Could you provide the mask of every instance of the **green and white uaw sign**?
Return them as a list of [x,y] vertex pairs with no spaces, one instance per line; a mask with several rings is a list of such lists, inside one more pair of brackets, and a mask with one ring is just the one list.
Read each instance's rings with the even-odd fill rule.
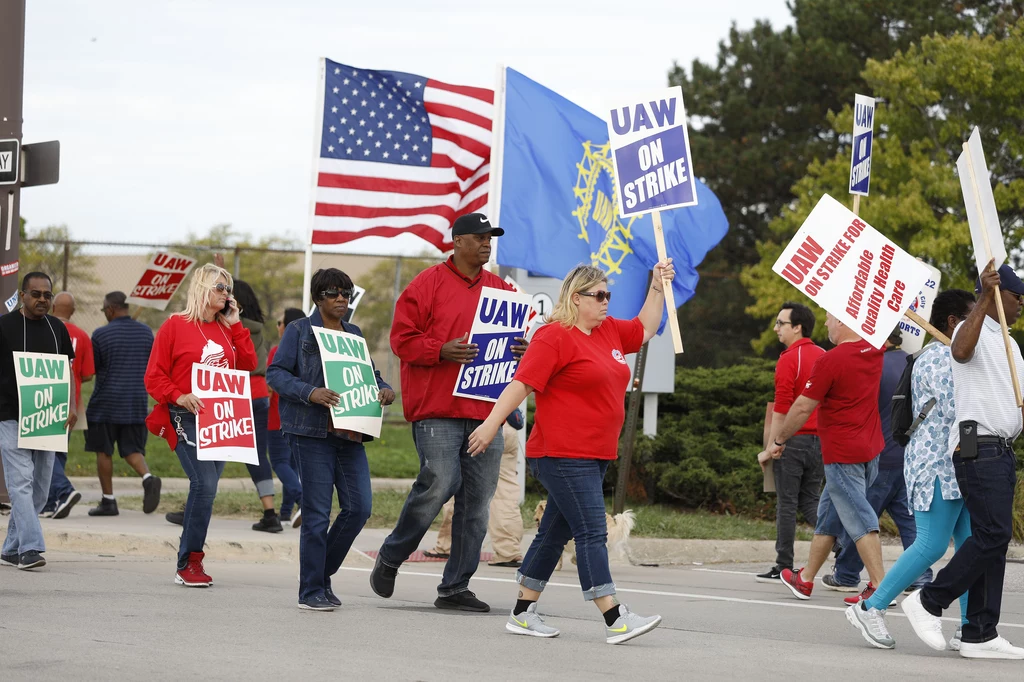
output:
[[380,437],[383,410],[378,398],[379,391],[366,342],[361,336],[314,326],[313,332],[320,349],[326,387],[340,395],[340,404],[330,409],[333,427]]
[[63,452],[68,452],[68,436],[66,424],[69,415],[70,381],[70,364],[66,355],[20,352],[13,352],[19,400],[19,419],[18,448]]

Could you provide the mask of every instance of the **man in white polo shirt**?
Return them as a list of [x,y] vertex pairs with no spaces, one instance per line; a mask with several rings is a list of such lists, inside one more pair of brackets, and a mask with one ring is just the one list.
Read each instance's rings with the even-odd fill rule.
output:
[[[954,332],[951,349],[957,425],[951,431],[949,441],[956,478],[971,518],[972,534],[930,584],[910,595],[902,604],[916,634],[934,650],[946,649],[939,616],[962,594],[968,590],[968,623],[963,626],[960,655],[969,658],[1024,659],[1024,648],[1015,647],[997,634],[1008,544],[1012,538],[1012,509],[1016,480],[1016,460],[1011,445],[1024,426],[1021,410],[1017,407],[996,305],[996,291],[998,286],[1008,326],[1018,320],[1024,299],[1024,284],[1008,264],[995,270],[992,262],[979,279],[981,295],[975,308]],[[1019,380],[1024,385],[1024,359],[1016,342],[1010,343]]]

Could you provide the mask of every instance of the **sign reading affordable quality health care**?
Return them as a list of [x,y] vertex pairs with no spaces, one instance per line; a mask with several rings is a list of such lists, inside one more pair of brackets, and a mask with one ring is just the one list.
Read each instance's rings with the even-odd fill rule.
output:
[[677,207],[697,205],[697,197],[692,174],[691,160],[682,90],[677,86],[660,90],[648,97],[636,98],[623,105],[610,109],[608,116],[608,128],[621,216],[625,217]]
[[829,195],[824,195],[774,265],[773,270],[874,346],[880,349],[929,278],[928,266],[908,254]]
[[192,365],[192,380],[193,392],[204,404],[197,417],[197,459],[209,461],[231,461],[255,465],[259,463],[251,398],[251,381],[249,372],[196,363]]
[[383,409],[379,399],[379,389],[365,339],[357,335],[319,327],[311,327],[319,346],[326,387],[340,395],[340,403],[330,409],[333,426],[337,428],[379,437],[383,413]]
[[66,355],[23,352],[14,351],[13,355],[19,401],[18,448],[48,451],[67,452],[68,438],[66,423],[69,416],[70,380],[70,364]]
[[170,300],[195,264],[196,260],[176,253],[158,252],[152,259],[138,282],[133,288],[126,300],[127,304],[134,304],[159,310],[165,310]]
[[856,94],[854,110],[853,145],[849,183],[849,193],[858,195],[867,196],[869,192],[873,135],[873,120],[875,108],[875,102],[874,98]]
[[532,297],[528,294],[484,287],[481,291],[468,343],[477,345],[479,352],[472,362],[461,367],[453,393],[454,396],[496,402],[499,395],[512,380],[519,363],[512,353],[511,346],[516,344],[515,337],[524,337],[530,314]]

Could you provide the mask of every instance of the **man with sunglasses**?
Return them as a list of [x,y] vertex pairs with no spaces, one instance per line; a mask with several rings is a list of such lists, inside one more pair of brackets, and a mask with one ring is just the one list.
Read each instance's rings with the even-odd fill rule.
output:
[[[478,567],[481,546],[487,530],[489,505],[497,487],[503,443],[500,432],[484,453],[472,458],[469,453],[468,436],[487,418],[493,403],[452,396],[461,365],[471,363],[480,350],[468,341],[482,287],[512,290],[501,278],[483,269],[491,255],[491,239],[505,233],[501,228],[491,226],[485,215],[474,213],[457,218],[452,229],[454,253],[447,261],[421,272],[402,293],[397,303],[390,337],[392,349],[401,361],[402,401],[406,420],[412,423],[413,436],[422,466],[395,528],[381,546],[369,583],[376,594],[387,599],[392,596],[398,568],[414,551],[449,497],[455,497],[451,550],[438,591],[436,608],[482,612],[490,609],[469,590],[469,582]],[[519,358],[526,349],[525,339],[517,338],[511,352]]]
[[[48,275],[40,272],[29,272],[23,279],[20,297],[22,308],[0,317],[0,451],[12,508],[6,539],[0,551],[0,566],[15,566],[23,571],[45,566],[45,544],[38,515],[46,502],[55,456],[55,452],[22,448],[18,446],[19,420],[19,398],[13,352],[32,352],[68,356],[69,362],[75,358],[71,340],[64,323],[49,314],[52,298],[52,283]],[[74,392],[70,392],[66,428],[72,428],[77,420]]]
[[[786,449],[779,458],[772,460],[763,452],[759,458],[765,466],[772,466],[777,492],[776,524],[777,528],[776,563],[770,570],[756,576],[756,581],[766,583],[779,582],[782,569],[793,569],[797,511],[801,512],[806,523],[813,525],[817,522],[817,510],[824,472],[820,441],[817,432],[817,410],[815,409],[805,423],[788,442]],[[786,348],[779,357],[775,372],[775,392],[769,444],[778,437],[790,408],[803,391],[815,361],[826,352],[810,340],[815,324],[815,316],[808,307],[799,303],[785,302],[779,312],[773,329]]]

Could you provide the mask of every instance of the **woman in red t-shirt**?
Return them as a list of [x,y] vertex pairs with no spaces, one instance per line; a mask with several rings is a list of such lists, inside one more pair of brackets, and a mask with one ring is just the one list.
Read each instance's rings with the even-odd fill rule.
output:
[[546,325],[537,330],[512,382],[502,393],[487,419],[469,436],[470,454],[483,453],[507,417],[532,392],[537,396],[534,426],[525,448],[532,471],[548,492],[547,506],[536,536],[517,574],[520,595],[505,627],[511,633],[554,638],[560,631],[545,624],[536,611],[536,604],[569,539],[575,539],[578,572],[585,600],[593,601],[605,618],[607,643],[618,644],[650,631],[660,623],[661,616],[641,617],[618,603],[609,567],[603,481],[609,462],[617,458],[617,442],[624,420],[624,395],[631,375],[624,356],[638,351],[657,332],[665,307],[663,283],[675,277],[671,259],[657,263],[646,301],[636,319],[625,321],[606,316],[611,295],[604,271],[588,265],[579,265],[564,278],[558,301]]
[[196,443],[196,416],[204,406],[202,401],[192,393],[192,369],[194,363],[250,371],[257,368],[257,355],[248,330],[241,324],[237,305],[231,297],[232,277],[227,271],[213,264],[206,264],[196,270],[191,279],[185,311],[169,316],[156,334],[145,376],[146,389],[157,403],[154,412],[167,408],[177,438],[176,453],[190,483],[184,514],[175,582],[190,587],[208,587],[213,579],[203,570],[204,546],[218,483],[225,461],[198,461]]

